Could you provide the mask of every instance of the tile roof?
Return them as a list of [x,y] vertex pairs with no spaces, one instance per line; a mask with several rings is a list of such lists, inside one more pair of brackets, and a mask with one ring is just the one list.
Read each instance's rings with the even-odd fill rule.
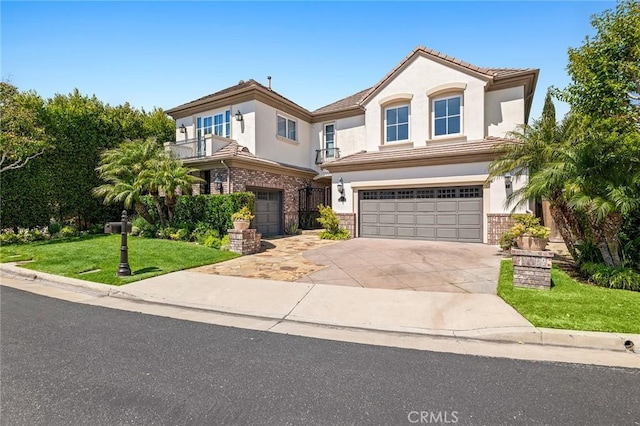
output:
[[271,93],[275,96],[292,104],[304,111],[310,114],[308,110],[303,107],[280,94],[272,89],[270,89],[253,79],[250,79],[246,81],[242,80],[237,84],[205,96],[196,99],[167,110],[167,112],[171,112],[183,109],[200,104],[204,101],[217,99],[233,93],[251,89],[252,87],[256,88],[260,88]]
[[368,94],[372,87],[370,87],[361,91],[332,103],[324,106],[313,111],[313,114],[319,114],[337,111],[351,107],[359,105],[360,101]]
[[495,152],[503,143],[516,143],[516,140],[489,136],[481,140],[446,143],[436,144],[415,148],[375,151],[371,152],[363,151],[336,159],[322,166],[325,167],[371,163],[389,161],[436,158],[462,154],[474,154]]
[[248,148],[239,144],[235,141],[232,141],[211,155],[204,158],[200,158],[199,160],[210,161],[233,159],[243,159],[254,162],[276,166],[284,167],[317,174],[317,171],[311,169],[288,164],[265,159],[256,156],[250,152]]

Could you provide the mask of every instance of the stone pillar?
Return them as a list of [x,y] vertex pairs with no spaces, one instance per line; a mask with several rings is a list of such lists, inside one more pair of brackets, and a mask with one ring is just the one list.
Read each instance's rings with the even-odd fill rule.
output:
[[508,230],[516,223],[509,213],[487,213],[488,233],[488,239],[487,243],[490,245],[497,245],[501,235]]
[[514,270],[514,287],[521,287],[543,289],[550,289],[551,279],[551,275],[552,259],[554,255],[552,251],[535,251],[523,250],[512,248],[511,251]]
[[255,229],[240,230],[230,229],[228,233],[230,240],[230,251],[243,255],[258,253],[261,243],[261,234]]
[[348,230],[352,238],[355,238],[356,234],[356,213],[336,213],[336,215],[340,221],[340,226]]

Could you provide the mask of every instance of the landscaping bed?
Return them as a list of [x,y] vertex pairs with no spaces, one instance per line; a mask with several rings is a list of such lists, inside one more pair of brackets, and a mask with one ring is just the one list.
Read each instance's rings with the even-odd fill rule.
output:
[[0,262],[32,261],[21,266],[30,269],[53,274],[95,282],[114,285],[120,285],[172,272],[220,262],[240,256],[231,252],[218,250],[191,243],[158,239],[128,238],[129,265],[133,274],[129,277],[115,277],[120,259],[120,235],[95,235],[69,239],[38,242],[28,244],[0,246]]
[[640,333],[640,292],[603,288],[579,282],[554,265],[551,272],[552,284],[551,290],[543,290],[520,288],[513,288],[513,266],[511,260],[504,260],[501,265],[498,287],[498,295],[515,309],[536,327],[593,331],[632,333]]

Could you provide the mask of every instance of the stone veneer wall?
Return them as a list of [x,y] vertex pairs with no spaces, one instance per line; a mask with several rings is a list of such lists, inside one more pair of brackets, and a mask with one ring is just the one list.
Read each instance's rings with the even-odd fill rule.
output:
[[240,230],[230,229],[228,233],[230,240],[230,251],[244,255],[257,253],[260,249],[261,243],[261,234],[255,229]]
[[340,225],[348,230],[352,238],[356,237],[356,213],[336,213],[336,214],[340,221]]
[[[309,185],[315,188],[324,188],[311,179],[268,172],[233,167],[228,170],[225,168],[211,168],[211,179],[210,186],[212,195],[220,193],[213,183],[218,178],[222,181],[223,189],[223,193],[236,192],[242,192],[256,188],[282,190],[283,196],[283,226],[292,221],[298,222],[299,194],[298,190]],[[200,194],[200,185],[194,185],[194,194]],[[227,183],[227,174],[230,173],[230,189]],[[205,176],[202,170],[199,175],[202,179]]]
[[512,248],[511,251],[514,270],[514,286],[521,287],[544,289],[550,289],[551,279],[551,275],[552,259],[554,255],[552,251],[535,251],[523,250]]
[[508,213],[487,213],[488,231],[488,239],[487,243],[490,245],[497,245],[500,237],[503,233],[507,231],[515,224],[515,220],[510,217],[512,216]]
[[320,187],[312,179],[285,175],[281,175],[269,172],[259,171],[237,168],[231,168],[231,174],[232,188],[234,192],[247,190],[253,188],[275,189],[283,191],[283,211],[284,215],[283,227],[292,221],[298,224],[299,192],[300,189],[309,185],[312,187]]

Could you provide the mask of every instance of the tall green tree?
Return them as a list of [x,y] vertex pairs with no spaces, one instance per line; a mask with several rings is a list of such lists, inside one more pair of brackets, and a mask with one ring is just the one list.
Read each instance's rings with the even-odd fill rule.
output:
[[51,148],[51,140],[45,132],[44,123],[44,100],[34,92],[21,92],[14,86],[6,82],[0,82],[0,173],[24,167],[28,162],[44,153],[46,149]]

